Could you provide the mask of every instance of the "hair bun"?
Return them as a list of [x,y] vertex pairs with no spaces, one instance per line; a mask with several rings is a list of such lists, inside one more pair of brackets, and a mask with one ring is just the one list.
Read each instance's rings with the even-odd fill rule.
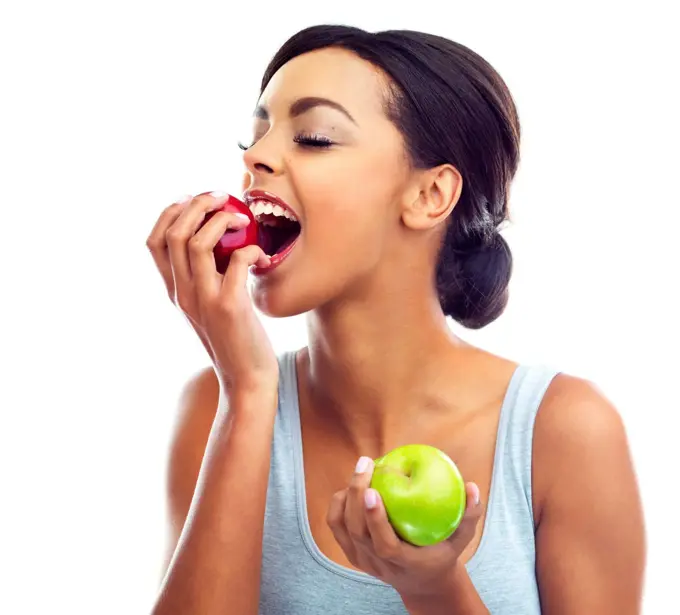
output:
[[466,328],[479,329],[496,320],[503,313],[508,301],[508,287],[512,272],[512,256],[508,244],[497,230],[487,242],[464,251],[457,250],[455,257],[449,261],[453,263],[454,271],[438,271],[438,284],[443,311]]

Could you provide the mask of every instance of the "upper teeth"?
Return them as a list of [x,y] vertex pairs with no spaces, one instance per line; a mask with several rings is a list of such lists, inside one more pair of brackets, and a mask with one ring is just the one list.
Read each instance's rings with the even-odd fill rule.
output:
[[265,214],[270,214],[276,216],[281,216],[293,221],[297,221],[297,218],[289,210],[285,209],[279,205],[263,200],[257,200],[250,203],[249,207],[254,216],[259,216]]

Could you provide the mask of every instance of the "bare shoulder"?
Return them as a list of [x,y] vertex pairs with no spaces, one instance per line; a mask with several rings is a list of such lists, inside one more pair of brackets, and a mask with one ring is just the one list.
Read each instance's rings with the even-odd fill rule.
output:
[[219,383],[213,369],[208,367],[194,374],[184,386],[179,399],[177,416],[170,444],[170,453],[168,462],[167,489],[174,522],[183,524],[188,511],[205,450],[218,405],[219,397]]
[[533,452],[534,509],[537,523],[536,538],[537,573],[542,602],[547,612],[620,614],[639,613],[646,553],[642,504],[624,422],[616,407],[593,382],[560,373],[552,382],[545,395],[535,421]]
[[642,503],[624,422],[616,407],[593,382],[566,375],[557,375],[548,388],[536,417],[533,447],[533,502],[537,525],[536,536],[537,577],[540,585],[541,601],[547,612],[618,614],[639,613],[646,556],[645,535]]
[[201,434],[205,430],[206,424],[212,425],[219,399],[220,386],[213,367],[205,367],[191,376],[182,388],[178,404],[177,421],[175,425],[173,443],[179,436],[192,438]]
[[540,449],[540,454],[550,454],[559,456],[574,450],[582,452],[593,448],[600,452],[611,452],[615,449],[628,446],[624,422],[617,408],[594,382],[566,374],[558,374],[553,380],[547,390],[536,418],[535,431],[535,443]]
[[535,490],[542,500],[539,505],[545,504],[552,491],[559,486],[561,480],[566,474],[581,473],[592,476],[597,468],[613,477],[619,474],[623,468],[630,466],[628,441],[624,423],[618,410],[594,382],[566,374],[558,374],[547,389],[537,415],[534,430],[534,474]]
[[561,373],[554,378],[547,390],[537,416],[535,429],[539,439],[554,444],[562,443],[567,445],[576,441],[581,444],[602,444],[602,436],[607,441],[626,437],[623,421],[617,409],[596,384],[588,380]]
[[195,489],[207,443],[215,417],[219,401],[220,388],[215,372],[211,366],[198,371],[189,379],[182,389],[178,403],[176,420],[170,441],[166,480],[166,504],[169,527],[169,531],[166,559],[163,570],[163,575],[173,553],[187,517]]

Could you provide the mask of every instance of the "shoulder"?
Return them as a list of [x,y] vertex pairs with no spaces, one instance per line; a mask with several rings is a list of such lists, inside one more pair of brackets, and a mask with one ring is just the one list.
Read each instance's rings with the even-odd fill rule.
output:
[[602,437],[608,442],[625,437],[624,425],[620,414],[615,406],[593,382],[560,372],[553,378],[545,393],[536,418],[535,432],[537,440],[559,448],[570,447],[575,444],[584,445],[602,444]]
[[[627,437],[623,420],[616,407],[592,381],[561,373],[553,378],[544,395],[535,419],[533,443],[534,470],[533,475],[536,499],[534,508],[539,512],[556,496],[556,492],[571,481],[597,480],[598,475],[612,478],[619,474],[629,456]],[[575,476],[582,478],[569,478]]]
[[198,371],[188,378],[180,393],[171,442],[171,453],[185,455],[193,446],[204,447],[214,419],[219,402],[220,386],[216,375],[212,367],[207,367]]
[[219,398],[220,385],[214,370],[212,366],[207,366],[197,371],[188,378],[181,390],[179,401],[179,405],[180,413],[178,418],[182,419],[191,418],[187,415],[195,414],[190,411],[198,406],[213,405],[216,409],[216,404]]
[[560,437],[559,441],[576,438],[581,442],[585,438],[590,441],[614,430],[622,435],[623,423],[620,414],[616,408],[595,383],[575,376],[559,373],[553,378],[544,395],[536,420],[536,429],[540,437],[547,438]]
[[212,367],[205,367],[189,377],[181,390],[170,442],[166,470],[166,506],[168,529],[166,552],[160,578],[164,577],[184,526],[193,497],[205,450],[219,402],[219,382]]
[[534,433],[534,457],[533,472],[537,570],[542,602],[546,610],[564,613],[638,613],[646,555],[643,507],[623,420],[611,401],[590,381],[559,374],[548,388],[536,417]]
[[168,496],[173,518],[182,525],[190,504],[206,446],[219,403],[220,386],[216,375],[212,367],[206,367],[193,374],[186,382],[180,393],[175,423],[170,443],[167,477]]

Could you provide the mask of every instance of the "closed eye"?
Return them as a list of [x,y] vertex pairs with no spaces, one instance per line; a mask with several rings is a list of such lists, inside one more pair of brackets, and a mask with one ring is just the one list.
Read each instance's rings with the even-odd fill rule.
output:
[[[335,144],[333,141],[326,137],[321,135],[306,134],[302,133],[294,137],[293,141],[299,145],[304,147],[327,148]],[[239,148],[246,151],[252,147],[257,142],[255,141],[249,145],[245,145],[239,141],[238,144]]]
[[319,135],[315,135],[301,134],[296,136],[293,140],[300,145],[312,147],[328,147],[334,144],[332,141],[326,137]]

